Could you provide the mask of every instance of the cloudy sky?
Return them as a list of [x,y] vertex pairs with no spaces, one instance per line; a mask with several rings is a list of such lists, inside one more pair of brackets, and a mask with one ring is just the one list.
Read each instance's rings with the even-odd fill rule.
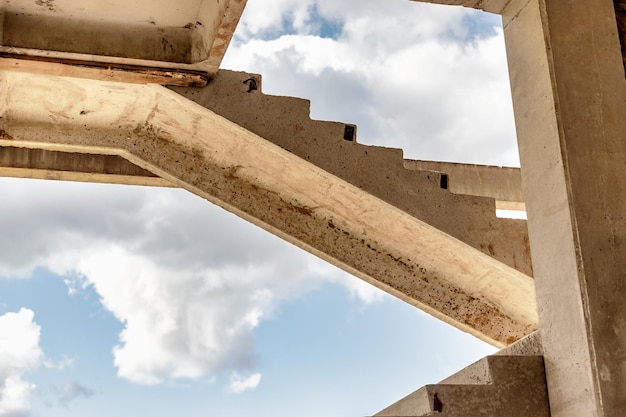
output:
[[[371,415],[425,383],[433,383],[494,349],[434,319],[183,190],[39,181],[0,178],[0,417],[43,416],[210,416],[235,417],[260,416],[342,417]],[[428,5],[401,0],[250,0],[222,67],[262,74],[264,93],[310,98],[313,118],[358,124],[358,142],[403,148],[407,158],[509,165],[518,165],[502,32],[499,17],[460,8]]]

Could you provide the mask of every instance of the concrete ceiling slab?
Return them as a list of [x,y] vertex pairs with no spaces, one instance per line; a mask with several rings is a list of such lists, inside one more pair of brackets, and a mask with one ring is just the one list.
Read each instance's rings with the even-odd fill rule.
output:
[[103,0],[99,1],[79,0],[0,0],[0,53],[5,58],[21,58],[26,57],[63,63],[99,64],[105,67],[116,66],[124,68],[143,67],[195,72],[210,75],[216,73],[245,6],[246,0],[180,0],[173,2],[166,0]]

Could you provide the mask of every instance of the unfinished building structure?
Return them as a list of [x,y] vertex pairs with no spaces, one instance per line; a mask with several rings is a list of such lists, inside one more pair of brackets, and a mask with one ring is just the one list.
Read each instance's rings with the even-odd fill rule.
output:
[[[183,0],[174,14],[168,1],[88,3],[72,0],[17,2],[1,0],[0,65],[0,175],[7,176],[182,187],[213,202],[439,318],[503,349],[438,384],[424,387],[377,414],[381,416],[618,417],[626,415],[626,167],[626,83],[623,48],[626,4],[620,0],[433,0],[428,2],[477,8],[502,15],[505,35],[522,170],[401,159],[402,151],[361,145],[355,141],[355,125],[310,120],[306,100],[263,95],[260,76],[218,69],[246,0]],[[495,207],[526,207],[528,221],[496,218]],[[55,37],[45,36],[53,26]]]

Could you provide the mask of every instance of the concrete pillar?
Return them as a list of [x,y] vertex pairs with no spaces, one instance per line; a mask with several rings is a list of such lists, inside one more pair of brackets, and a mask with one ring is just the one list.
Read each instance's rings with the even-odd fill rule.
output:
[[503,13],[528,219],[529,232],[552,417],[621,417],[626,415],[626,86],[613,0],[513,0]]

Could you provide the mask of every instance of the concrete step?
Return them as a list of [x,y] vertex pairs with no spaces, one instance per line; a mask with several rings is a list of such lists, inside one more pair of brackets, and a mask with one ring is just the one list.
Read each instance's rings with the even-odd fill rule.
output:
[[495,355],[484,358],[438,384],[425,386],[376,414],[376,417],[545,417],[550,416],[543,360],[543,356],[516,356]]
[[313,120],[309,117],[310,111],[309,101],[297,98],[266,95],[261,92],[262,80],[260,75],[221,70],[206,88],[169,87],[174,91],[248,130],[383,200],[527,275],[533,276],[525,221],[496,218],[494,198],[455,194],[449,191],[447,174],[431,170],[407,169],[401,149],[362,145],[356,142],[356,127],[350,124]]

